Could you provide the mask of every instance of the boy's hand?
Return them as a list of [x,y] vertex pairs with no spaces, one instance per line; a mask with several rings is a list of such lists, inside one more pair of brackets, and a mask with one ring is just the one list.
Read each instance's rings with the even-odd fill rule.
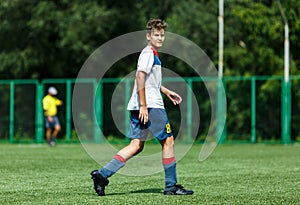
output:
[[182,100],[181,96],[176,93],[172,91],[170,91],[167,93],[167,97],[172,101],[174,105],[177,105],[181,103],[182,101]]
[[143,124],[147,124],[148,122],[148,110],[146,106],[140,106],[139,115],[139,119]]
[[182,101],[182,99],[180,95],[170,90],[163,86],[161,86],[161,92],[163,93],[172,101],[174,105],[177,105],[181,103]]
[[50,116],[48,116],[48,120],[51,124],[53,122],[53,118]]

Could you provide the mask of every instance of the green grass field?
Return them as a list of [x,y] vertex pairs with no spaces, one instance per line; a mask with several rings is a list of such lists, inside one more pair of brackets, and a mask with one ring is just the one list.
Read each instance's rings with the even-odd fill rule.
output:
[[[212,155],[206,161],[198,162],[198,155],[202,145],[194,145],[185,157],[177,163],[178,182],[183,184],[186,188],[195,190],[195,194],[191,196],[164,196],[162,193],[164,185],[164,176],[162,172],[151,176],[137,177],[130,177],[118,174],[110,178],[110,183],[106,189],[107,197],[98,197],[94,192],[92,182],[89,174],[91,170],[98,167],[97,163],[88,155],[80,144],[61,144],[56,147],[51,148],[44,145],[25,145],[0,144],[1,159],[0,164],[1,175],[0,186],[0,204],[108,204],[112,205],[119,204],[181,204],[300,204],[300,145],[266,145],[260,144],[254,145],[246,144],[226,145],[218,146]],[[147,145],[147,149],[157,149],[157,145]]]

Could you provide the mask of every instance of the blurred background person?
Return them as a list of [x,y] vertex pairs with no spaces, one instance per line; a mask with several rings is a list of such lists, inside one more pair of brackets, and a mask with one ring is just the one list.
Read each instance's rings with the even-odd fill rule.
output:
[[55,97],[56,96],[58,92],[56,88],[54,87],[49,87],[48,92],[48,93],[43,99],[43,107],[45,119],[46,135],[46,139],[48,143],[49,146],[54,146],[55,144],[55,140],[58,134],[61,129],[61,126],[59,120],[57,116],[57,106],[58,106],[62,105],[62,101]]

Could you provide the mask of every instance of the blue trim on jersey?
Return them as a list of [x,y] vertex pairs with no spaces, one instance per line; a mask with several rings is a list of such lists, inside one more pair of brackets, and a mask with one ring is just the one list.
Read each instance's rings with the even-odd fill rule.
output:
[[154,54],[154,60],[153,65],[160,65],[161,67],[161,62],[158,56]]
[[157,65],[161,66],[161,62],[159,58],[158,52],[152,47],[151,46],[151,50],[153,51],[154,56],[154,60],[153,65]]

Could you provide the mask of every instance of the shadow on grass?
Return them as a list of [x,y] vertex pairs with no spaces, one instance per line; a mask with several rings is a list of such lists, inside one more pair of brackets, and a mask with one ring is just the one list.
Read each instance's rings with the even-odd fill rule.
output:
[[106,196],[111,196],[120,195],[124,195],[128,193],[108,193],[110,194],[106,194]]
[[132,191],[129,193],[162,193],[162,190],[160,189],[145,189],[141,190]]
[[162,190],[160,189],[145,189],[141,190],[131,191],[128,193],[113,193],[105,194],[108,196],[121,195],[132,194],[147,193],[162,193]]

